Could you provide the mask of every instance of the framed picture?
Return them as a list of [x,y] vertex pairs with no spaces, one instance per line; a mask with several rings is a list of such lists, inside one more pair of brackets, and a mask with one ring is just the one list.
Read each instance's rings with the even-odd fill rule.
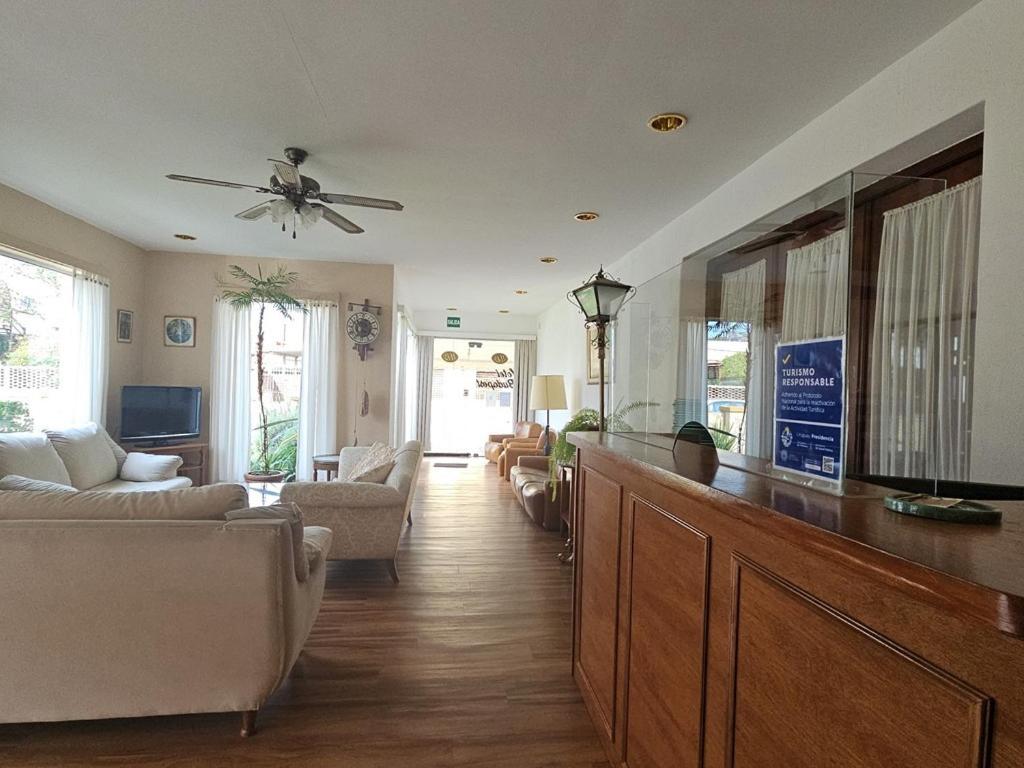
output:
[[597,344],[597,330],[594,326],[586,327],[587,351],[587,384],[599,384],[599,362]]
[[196,322],[195,317],[177,316],[164,316],[164,345],[174,347],[195,347],[195,328]]
[[117,312],[116,335],[116,341],[120,343],[131,343],[133,332],[133,312],[128,310],[118,309]]

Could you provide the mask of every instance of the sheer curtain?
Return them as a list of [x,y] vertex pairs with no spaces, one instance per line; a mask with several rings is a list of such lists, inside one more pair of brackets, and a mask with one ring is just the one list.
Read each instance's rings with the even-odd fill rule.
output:
[[69,331],[61,363],[61,383],[65,411],[59,418],[73,424],[92,422],[105,426],[109,360],[110,310],[110,283],[103,277],[75,269],[72,280],[72,296]]
[[303,303],[305,311],[303,319],[303,354],[300,391],[296,476],[297,480],[313,480],[313,455],[331,454],[337,451],[337,414],[339,371],[339,310],[337,302],[323,301],[308,301]]
[[513,391],[514,421],[530,420],[529,400],[532,378],[536,372],[536,340],[515,340],[514,345],[514,370]]
[[683,320],[681,324],[681,335],[682,345],[679,376],[679,399],[675,406],[674,420],[674,429],[679,429],[687,421],[698,421],[704,424],[707,420],[707,368],[706,351],[707,325],[704,319],[698,320]]
[[248,470],[251,436],[250,385],[251,372],[250,313],[248,308],[236,309],[228,302],[218,297],[213,307],[210,401],[210,469],[213,482],[240,482]]
[[787,259],[783,315],[782,341],[787,342],[841,335],[845,333],[847,317],[847,280],[848,264],[846,231],[842,230],[804,246],[787,252]]
[[395,336],[395,347],[394,384],[392,388],[392,407],[391,442],[392,446],[400,446],[405,442],[406,404],[405,390],[407,385],[407,336],[408,322],[403,311],[398,309]]
[[972,371],[981,192],[981,177],[884,214],[871,354],[871,390],[874,395],[871,409],[869,443],[869,471],[874,474],[968,481],[970,470],[970,429],[973,376]]
[[748,378],[745,401],[745,411],[742,446],[743,453],[753,456],[764,456],[771,449],[772,421],[773,358],[771,333],[765,326],[766,261],[762,260],[744,268],[726,273],[722,276],[722,319],[729,322],[740,322],[748,324]]
[[434,338],[429,336],[416,336],[417,355],[416,408],[416,437],[422,444],[424,451],[429,450],[430,444],[431,406],[433,384]]

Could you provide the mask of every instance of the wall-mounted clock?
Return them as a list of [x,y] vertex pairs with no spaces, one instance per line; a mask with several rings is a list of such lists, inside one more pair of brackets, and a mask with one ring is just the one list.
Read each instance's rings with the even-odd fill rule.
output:
[[358,352],[361,360],[365,361],[367,352],[373,349],[372,345],[380,335],[381,329],[380,317],[381,307],[370,305],[367,298],[362,305],[356,305],[349,303],[348,308],[351,313],[346,324],[346,333],[354,343],[354,347]]

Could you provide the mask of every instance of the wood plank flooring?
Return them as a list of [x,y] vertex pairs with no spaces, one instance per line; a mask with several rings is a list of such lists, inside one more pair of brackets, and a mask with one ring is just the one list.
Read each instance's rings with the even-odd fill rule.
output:
[[429,459],[424,465],[414,506],[414,525],[403,538],[399,563],[401,585],[392,585],[382,564],[330,564],[322,611],[288,682],[260,713],[258,735],[240,740],[236,715],[200,715],[48,724],[0,725],[0,766],[285,766],[367,768],[417,768],[486,766],[490,768],[592,768],[608,766],[570,674],[570,571],[554,559],[562,544],[557,534],[543,532],[528,520],[494,466],[472,459],[466,469],[434,467]]

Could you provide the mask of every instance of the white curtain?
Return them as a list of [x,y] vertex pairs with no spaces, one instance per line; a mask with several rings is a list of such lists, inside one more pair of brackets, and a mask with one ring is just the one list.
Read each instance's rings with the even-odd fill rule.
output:
[[235,309],[228,301],[217,298],[213,307],[210,401],[210,469],[213,482],[240,482],[248,470],[251,439],[250,381],[251,377],[250,313],[248,309]]
[[399,310],[397,314],[395,337],[394,381],[392,388],[392,402],[391,445],[396,447],[401,445],[405,442],[406,404],[405,390],[407,386],[407,350],[408,340],[407,336],[408,322],[403,311]]
[[536,372],[536,340],[515,340],[514,345],[514,372],[513,389],[514,421],[530,420],[529,397],[532,379]]
[[110,310],[110,288],[106,279],[97,275],[75,270],[72,283],[72,297],[69,330],[62,360],[61,381],[66,412],[59,416],[72,424],[92,422],[105,426],[109,360]]
[[749,456],[765,457],[771,449],[772,424],[773,362],[773,335],[765,326],[766,261],[762,260],[744,268],[723,274],[721,319],[730,322],[748,323],[748,381],[745,400],[745,413],[742,438],[742,451]]
[[707,323],[703,320],[682,320],[680,337],[682,342],[680,362],[678,399],[674,408],[673,426],[677,430],[689,421],[698,421],[704,424],[707,420],[707,364],[706,353]]
[[847,281],[848,263],[846,230],[842,230],[802,247],[787,251],[786,274],[783,313],[782,342],[788,342],[841,335],[845,333],[847,316]]
[[970,472],[970,431],[973,378],[972,371],[980,222],[981,177],[885,214],[884,218],[871,351],[871,390],[873,394],[869,430],[869,470],[872,474],[968,481]]
[[320,454],[333,454],[338,450],[337,437],[337,417],[339,370],[339,309],[336,302],[324,301],[308,301],[303,304],[305,311],[303,319],[303,354],[300,391],[296,480],[313,480],[313,456]]
[[424,451],[430,449],[431,404],[433,391],[434,338],[429,336],[416,336],[417,351],[416,412],[416,437],[421,443]]

